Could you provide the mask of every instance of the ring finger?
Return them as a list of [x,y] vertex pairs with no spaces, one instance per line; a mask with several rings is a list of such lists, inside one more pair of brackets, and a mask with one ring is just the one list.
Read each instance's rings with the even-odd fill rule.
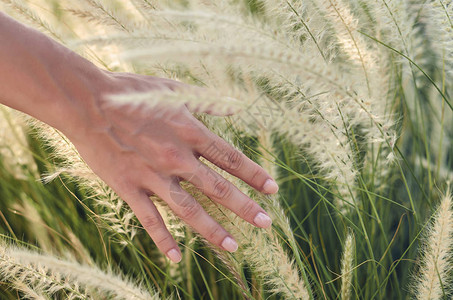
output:
[[265,228],[269,227],[272,222],[270,218],[263,208],[261,208],[258,204],[243,193],[234,185],[222,176],[202,162],[198,161],[198,166],[193,173],[188,173],[180,174],[179,176],[193,184],[206,195],[216,202],[229,209],[248,222],[258,227]]

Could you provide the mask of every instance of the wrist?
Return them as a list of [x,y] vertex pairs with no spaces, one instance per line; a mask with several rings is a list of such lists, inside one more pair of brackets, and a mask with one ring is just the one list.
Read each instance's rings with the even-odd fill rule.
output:
[[93,64],[87,60],[35,30],[23,25],[4,15],[0,11],[0,35],[7,43],[0,42],[0,73],[5,74],[0,84],[0,103],[28,114],[58,129],[69,136],[74,135],[87,129],[99,118],[98,103],[101,93],[108,85],[109,77],[107,72],[102,71]]
[[87,62],[89,65],[80,64],[76,69],[67,70],[75,80],[67,89],[63,101],[56,101],[56,110],[59,117],[55,120],[55,124],[50,124],[61,131],[72,140],[74,140],[87,135],[94,131],[105,129],[108,125],[103,115],[101,108],[102,97],[112,89],[113,84],[113,80],[109,72],[102,70]]

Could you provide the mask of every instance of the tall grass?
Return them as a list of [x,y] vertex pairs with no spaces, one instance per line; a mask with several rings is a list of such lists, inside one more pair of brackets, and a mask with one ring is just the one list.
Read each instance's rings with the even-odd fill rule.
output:
[[[183,224],[160,199],[154,198],[170,230],[183,248],[183,261],[177,265],[171,263],[159,252],[124,202],[86,166],[70,142],[58,131],[2,108],[0,122],[0,228],[2,236],[0,272],[2,279],[0,294],[1,299],[32,298],[132,298],[212,299],[447,299],[452,296],[451,281],[452,232],[450,183],[453,178],[453,117],[452,82],[453,4],[443,0],[416,1],[402,0],[353,1],[341,0],[310,1],[244,0],[231,1],[195,0],[84,0],[78,1],[0,0],[6,12],[40,29],[105,69],[166,77],[203,87],[186,93],[126,94],[110,99],[116,103],[151,106],[160,101],[184,102],[202,109],[208,107],[218,113],[236,112],[229,117],[198,116],[209,128],[259,163],[279,182],[280,190],[278,196],[264,196],[254,191],[234,177],[222,174],[269,211],[274,221],[270,230],[254,228],[213,202],[188,183],[183,184],[217,220],[236,237],[240,245],[235,254],[220,252]],[[117,289],[134,291],[124,296]]]

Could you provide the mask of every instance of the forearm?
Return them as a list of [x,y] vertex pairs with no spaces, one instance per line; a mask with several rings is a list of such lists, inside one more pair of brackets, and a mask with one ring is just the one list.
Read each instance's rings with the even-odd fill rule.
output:
[[89,106],[89,111],[96,111],[95,104],[108,77],[105,73],[85,59],[37,31],[21,24],[0,12],[0,103],[28,114],[49,124],[59,129],[70,128],[80,122],[85,112]]

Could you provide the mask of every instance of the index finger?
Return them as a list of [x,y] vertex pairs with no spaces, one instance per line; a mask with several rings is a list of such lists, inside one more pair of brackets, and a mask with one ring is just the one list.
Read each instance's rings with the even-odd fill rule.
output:
[[275,194],[278,190],[278,186],[274,179],[260,166],[245,155],[218,136],[208,130],[208,134],[207,143],[204,143],[196,147],[196,151],[202,156],[229,173],[239,178],[257,190],[264,193],[271,194]]

